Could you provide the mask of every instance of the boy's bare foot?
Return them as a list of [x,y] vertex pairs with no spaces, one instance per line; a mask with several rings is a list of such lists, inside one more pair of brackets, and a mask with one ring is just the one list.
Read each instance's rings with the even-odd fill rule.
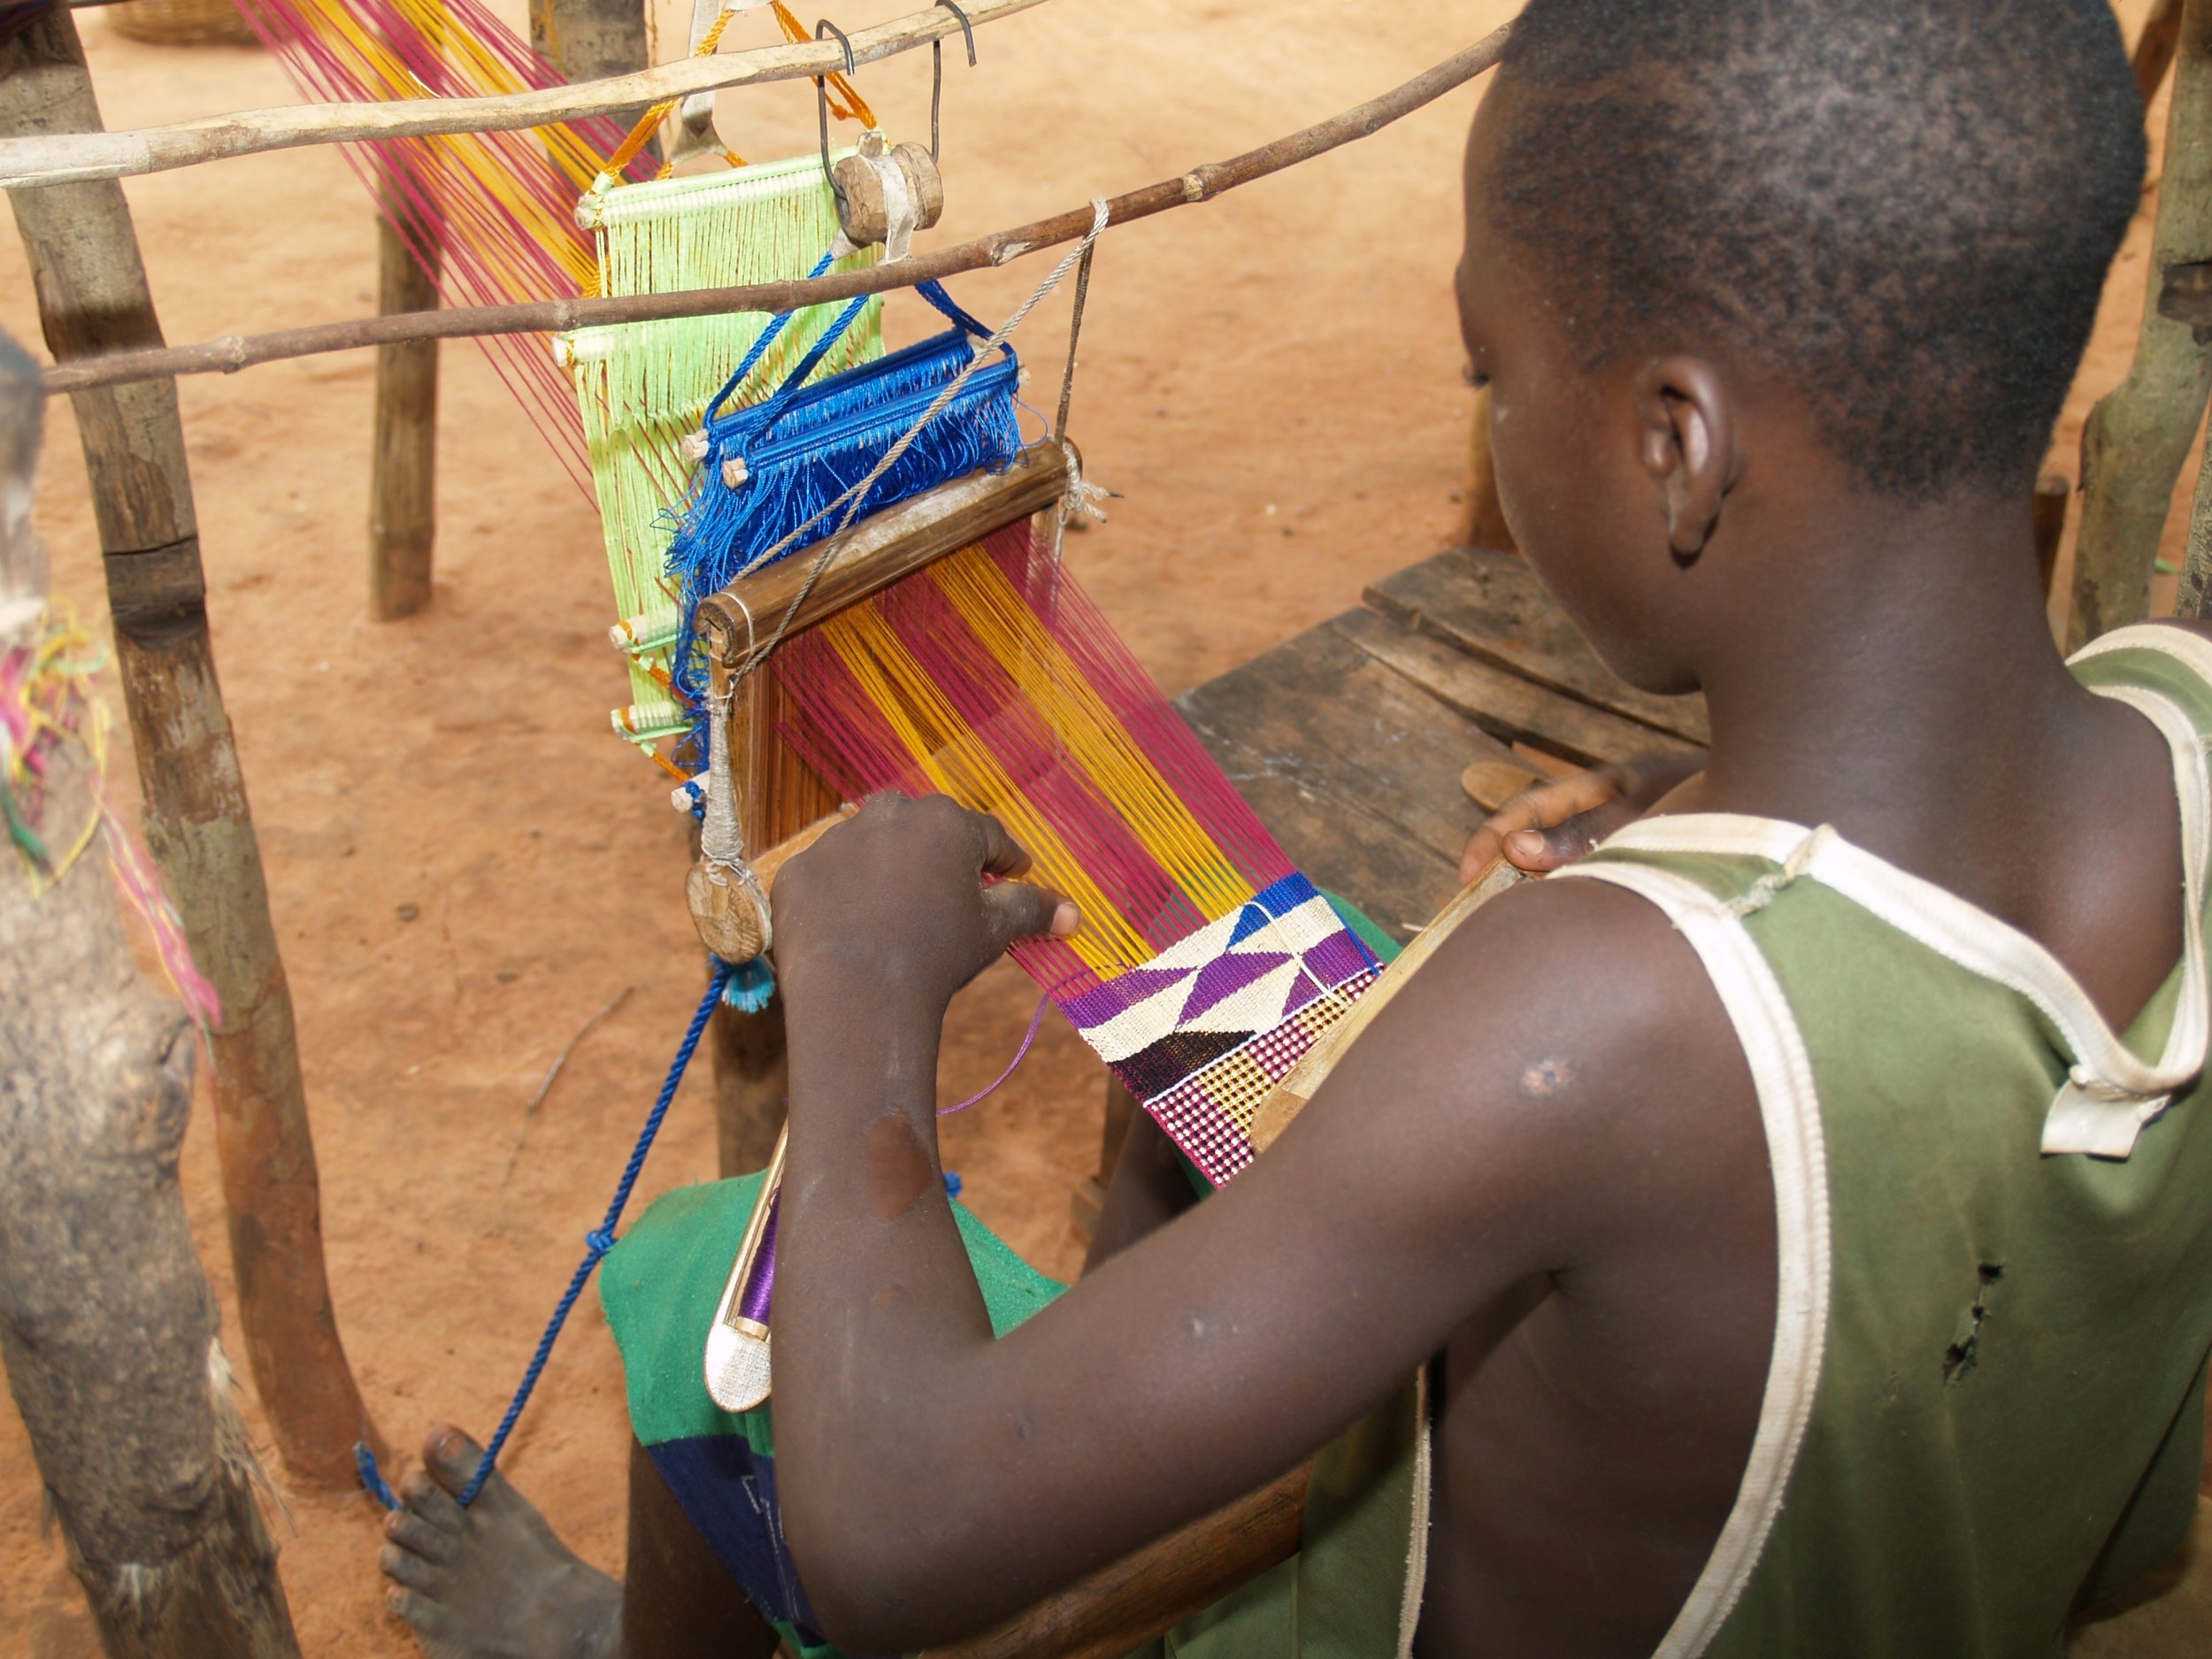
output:
[[434,1430],[424,1445],[425,1467],[401,1486],[403,1507],[387,1516],[380,1566],[396,1584],[387,1600],[414,1632],[430,1659],[616,1659],[620,1648],[622,1591],[614,1579],[585,1563],[560,1541],[537,1510],[495,1472],[465,1510],[456,1501],[482,1457],[480,1447],[455,1428]]

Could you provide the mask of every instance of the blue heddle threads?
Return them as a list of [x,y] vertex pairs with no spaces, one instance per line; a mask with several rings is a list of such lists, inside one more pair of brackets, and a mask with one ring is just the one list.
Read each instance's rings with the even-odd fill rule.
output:
[[[780,317],[763,334],[710,405],[704,425],[706,453],[667,554],[667,572],[680,586],[687,639],[700,600],[774,555],[780,557],[831,533],[842,515],[828,515],[790,549],[783,546],[860,482],[925,414],[947,385],[976,361],[978,344],[991,334],[933,281],[914,290],[954,323],[952,329],[880,359],[809,385],[807,380],[856,316],[862,301],[853,302],[767,400],[728,411],[721,408],[788,319]],[[978,470],[1002,471],[1020,454],[1019,363],[1010,348],[1002,345],[996,360],[978,368],[853,509],[854,517],[883,509]],[[695,651],[679,654],[672,675],[675,691],[695,715],[704,709],[702,660]]]
[[[645,1162],[714,1010],[737,970],[717,958],[713,962],[709,986],[686,1031],[656,1102],[641,1131],[601,1224],[586,1235],[587,1250],[550,1318],[506,1412],[488,1445],[479,1466],[457,1499],[465,1507],[472,1502],[494,1471],[498,1455],[511,1433],[542,1372],[566,1320],[596,1265],[616,1242],[614,1233]],[[355,1447],[355,1460],[364,1486],[387,1509],[399,1508],[399,1502],[381,1475],[373,1451],[365,1440]]]

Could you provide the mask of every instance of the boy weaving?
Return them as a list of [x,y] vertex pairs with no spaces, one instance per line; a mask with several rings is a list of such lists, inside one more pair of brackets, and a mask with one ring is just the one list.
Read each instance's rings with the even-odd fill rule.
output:
[[[1379,1479],[1413,1480],[1412,1560],[1248,1596],[1167,1644],[1187,1655],[2058,1655],[2070,1616],[2170,1554],[2193,1517],[2212,1302],[2212,1134],[2199,1093],[2209,1012],[2201,940],[2212,642],[2175,626],[2119,634],[2070,669],[2053,649],[2036,577],[2030,488],[2141,183],[2140,108],[2104,0],[1532,0],[1471,134],[1459,295],[1469,352],[1493,389],[1499,488],[1519,543],[1602,654],[1640,686],[1707,695],[1715,739],[1707,768],[1566,873],[1486,906],[1405,984],[1279,1142],[1222,1194],[1194,1205],[1151,1131],[1132,1138],[1094,1271],[1000,1340],[938,1178],[931,1079],[947,999],[1017,935],[1074,919],[1018,876],[1025,861],[995,825],[939,802],[876,803],[790,866],[776,895],[791,1049],[790,1137],[777,1289],[772,1491],[811,1629],[854,1652],[903,1652],[965,1635],[1315,1455],[1424,1376],[1432,1462],[1391,1462]],[[465,1515],[450,1503],[474,1448],[445,1435],[391,1529],[396,1601],[435,1654],[741,1651],[734,1591],[695,1533],[703,1502],[640,1465],[628,1597],[573,1561],[502,1480]]]

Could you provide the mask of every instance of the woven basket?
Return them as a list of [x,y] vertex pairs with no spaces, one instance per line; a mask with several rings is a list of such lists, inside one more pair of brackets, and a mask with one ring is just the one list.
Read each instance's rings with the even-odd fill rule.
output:
[[104,9],[112,27],[131,38],[154,43],[188,45],[252,45],[259,39],[234,0],[127,0]]

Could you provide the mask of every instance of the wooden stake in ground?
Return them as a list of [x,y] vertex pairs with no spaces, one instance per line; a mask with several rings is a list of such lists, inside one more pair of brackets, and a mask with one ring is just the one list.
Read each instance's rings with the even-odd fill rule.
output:
[[[194,1034],[180,1007],[152,994],[135,971],[99,837],[65,864],[65,851],[96,816],[93,765],[83,746],[66,738],[44,741],[40,787],[12,792],[12,816],[50,849],[37,867],[14,846],[0,846],[0,1354],[69,1556],[109,1655],[296,1659],[299,1650],[251,1487],[252,1468],[216,1341],[216,1308],[195,1254],[177,1176],[192,1090]],[[47,630],[44,561],[27,518],[42,401],[37,365],[0,335],[0,654],[34,653]]]
[[2125,381],[2095,407],[2084,431],[2081,462],[2084,499],[2067,638],[2070,652],[2107,631],[2147,617],[2152,569],[2177,480],[2212,391],[2212,342],[2200,343],[2191,328],[2158,313],[2166,268],[2212,260],[2212,0],[2185,0],[2180,21],[2157,223],[2144,316],[2132,367]]
[[[438,346],[434,340],[380,345],[377,357],[370,526],[370,615],[374,621],[392,621],[413,615],[430,603],[434,538]],[[380,315],[435,310],[439,298],[434,283],[410,242],[435,256],[434,233],[411,212],[402,193],[392,191],[379,221]]]
[[[211,1035],[211,1087],[243,1338],[254,1381],[286,1464],[304,1479],[352,1479],[351,1447],[367,1425],[339,1337],[324,1269],[318,1172],[306,1115],[290,999],[271,922],[265,881],[231,726],[212,662],[193,502],[173,381],[158,380],[74,397],[98,527],[122,686],[136,754],[149,844],[200,968],[219,992],[223,1017]],[[29,257],[46,342],[58,361],[161,343],[142,258],[120,187],[110,182],[13,191],[11,203]],[[69,8],[58,6],[0,46],[0,133],[36,134],[96,129],[99,115]]]
[[[529,0],[528,15],[531,45],[572,85],[641,71],[651,66],[643,0]],[[626,130],[634,126],[649,104],[641,104],[609,112]],[[651,153],[660,154],[656,139]]]
[[2136,80],[2146,108],[2152,103],[2173,62],[2178,40],[2184,0],[2157,0],[2132,50],[2131,60]]

